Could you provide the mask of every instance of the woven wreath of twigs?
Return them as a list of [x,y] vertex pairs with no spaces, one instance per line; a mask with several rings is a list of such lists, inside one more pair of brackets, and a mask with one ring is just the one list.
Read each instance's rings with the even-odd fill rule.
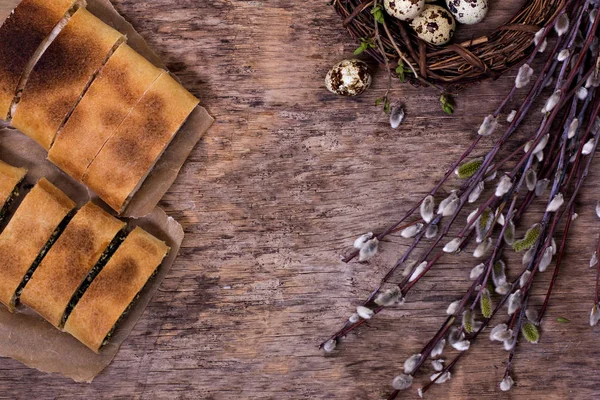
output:
[[[548,22],[552,20],[567,0],[530,0],[514,17],[491,34],[460,43],[454,43],[444,46],[434,46],[419,39],[409,25],[392,17],[385,16],[386,26],[378,30],[384,50],[391,67],[395,67],[400,57],[396,48],[401,51],[419,74],[419,80],[413,74],[407,74],[407,79],[414,84],[441,86],[447,90],[458,91],[476,82],[489,78],[496,78],[513,67],[519,65],[533,48],[532,41],[534,34]],[[371,11],[375,0],[332,0],[337,13],[344,19],[344,25],[355,40],[375,38],[375,22]],[[385,60],[380,48],[368,48],[366,52],[381,64],[385,64]]]

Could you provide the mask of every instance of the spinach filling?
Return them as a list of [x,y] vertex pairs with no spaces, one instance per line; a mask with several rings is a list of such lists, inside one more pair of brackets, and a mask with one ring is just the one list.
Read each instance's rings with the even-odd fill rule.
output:
[[73,209],[63,219],[56,229],[54,230],[49,239],[38,254],[35,260],[26,273],[16,290],[11,301],[11,305],[15,306],[18,303],[20,295],[22,291],[39,265],[42,261],[47,253],[60,236],[75,214],[77,210]]
[[69,302],[66,309],[63,314],[59,327],[60,328],[64,327],[65,324],[72,311],[95,278],[105,266],[115,252],[127,236],[126,230],[121,230],[113,239],[95,264],[76,290]]
[[19,184],[17,184],[13,190],[0,210],[0,223],[2,223],[9,209],[14,201],[19,195]]
[[157,274],[158,270],[158,265],[157,267],[149,278],[148,280],[142,288],[136,295],[115,323],[104,339],[100,347],[100,349],[107,345],[111,339],[114,333],[120,322],[121,322],[131,309],[133,305],[140,296],[142,291],[147,285]]

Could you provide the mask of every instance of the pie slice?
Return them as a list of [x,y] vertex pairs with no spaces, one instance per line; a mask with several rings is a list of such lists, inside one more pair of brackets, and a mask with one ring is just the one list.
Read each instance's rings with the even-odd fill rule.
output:
[[31,275],[46,253],[60,234],[68,222],[72,211],[75,207],[75,203],[62,192],[43,177],[26,196],[0,236],[0,300],[12,313],[21,291]]
[[14,167],[0,160],[0,222],[3,220],[8,209],[14,198],[18,197],[18,187],[27,173],[27,169]]
[[142,229],[137,227],[130,233],[105,266],[89,286],[67,319],[64,330],[72,335],[92,350],[98,353],[103,345],[108,342],[121,317],[125,314],[142,289],[154,274],[169,250],[167,245]]
[[83,182],[116,211],[123,212],[129,200],[139,188],[177,132],[198,103],[198,100],[169,75],[166,71],[158,78],[123,122],[116,132],[107,142],[90,165],[83,178]]
[[94,158],[155,80],[159,77],[161,71],[130,47],[123,43],[115,52],[108,61],[90,87],[64,126],[58,134],[48,154],[48,159],[72,177],[81,182],[84,173]]
[[11,104],[17,93],[20,80],[26,71],[28,65],[44,42],[50,35],[53,30],[62,19],[67,17],[72,8],[76,4],[76,0],[23,0],[13,11],[0,28],[0,118],[8,121]]
[[[72,301],[77,301],[77,298],[73,299],[80,287],[85,284],[88,279],[92,279],[94,275],[102,266],[98,264],[104,254],[109,253],[119,244],[122,237],[116,237],[126,227],[125,223],[113,217],[105,211],[92,203],[87,203],[76,214],[36,269],[20,296],[21,302],[31,308],[56,327],[60,327],[65,312]],[[112,242],[113,246],[109,248]]]
[[56,134],[84,93],[86,89],[113,51],[125,40],[124,36],[84,9],[78,9],[64,28],[35,65],[25,85],[20,101],[16,106],[12,121],[13,126],[36,141],[47,150],[50,148]]

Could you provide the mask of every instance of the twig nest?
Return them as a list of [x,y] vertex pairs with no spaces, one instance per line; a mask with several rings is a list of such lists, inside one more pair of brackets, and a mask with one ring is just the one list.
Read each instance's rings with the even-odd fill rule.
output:
[[403,21],[408,21],[413,19],[417,17],[423,10],[425,6],[425,0],[384,0],[384,7],[387,13],[391,16]]
[[368,70],[367,64],[360,60],[354,59],[348,59],[342,61],[335,65],[326,75],[325,82],[327,89],[332,93],[343,96],[356,96],[362,94],[370,85],[372,80],[371,75]]
[[411,25],[417,34],[419,38],[433,45],[442,45],[447,43],[451,40],[456,28],[456,23],[451,13],[442,7],[437,5],[426,5],[422,13],[411,22]]
[[458,22],[463,24],[470,25],[481,22],[487,14],[488,10],[488,0],[445,0],[448,8]]

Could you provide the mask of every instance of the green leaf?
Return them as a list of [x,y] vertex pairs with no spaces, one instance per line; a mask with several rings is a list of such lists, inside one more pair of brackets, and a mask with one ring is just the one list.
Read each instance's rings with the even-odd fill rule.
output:
[[442,105],[442,110],[447,114],[452,115],[454,112],[454,106],[452,98],[449,95],[443,94],[440,97],[440,101]]
[[386,114],[390,113],[391,105],[389,100],[386,96],[384,103],[383,109]]
[[513,245],[513,251],[519,252],[530,249],[535,244],[539,237],[541,233],[541,224],[535,224],[527,231],[523,239],[516,241]]
[[464,179],[472,177],[479,169],[483,163],[483,159],[475,159],[462,164],[457,168],[456,173],[460,179]]
[[378,23],[383,24],[384,22],[384,17],[383,10],[380,8],[382,7],[378,5],[372,8],[371,12]]
[[527,323],[524,323],[521,329],[522,334],[525,339],[530,343],[538,343],[540,336],[539,332],[537,328],[534,324],[530,322],[525,322]]
[[382,104],[382,103],[384,99],[382,98],[378,98],[377,100],[376,98],[375,105],[378,106],[381,104]]
[[358,48],[354,51],[354,55],[358,55],[362,53],[366,50],[370,48],[375,48],[376,44],[374,43],[372,38],[367,39],[363,38],[361,38],[361,43]]
[[556,320],[557,322],[562,323],[568,323],[571,321],[566,318],[562,317],[558,317]]
[[405,78],[405,72],[404,65],[402,61],[403,60],[399,60],[397,68],[396,67],[395,71],[400,81],[404,83],[406,79]]

